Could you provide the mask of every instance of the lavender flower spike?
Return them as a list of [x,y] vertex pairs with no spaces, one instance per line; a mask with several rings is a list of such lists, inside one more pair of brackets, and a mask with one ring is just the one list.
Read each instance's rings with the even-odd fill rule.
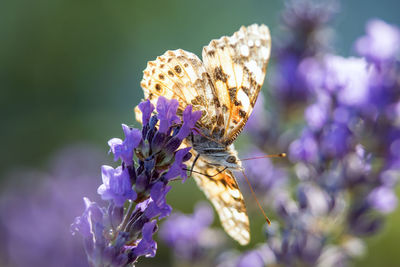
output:
[[[84,214],[76,219],[73,228],[83,236],[87,255],[91,266],[98,267],[120,267],[134,264],[141,256],[154,257],[156,253],[157,244],[153,239],[153,235],[158,229],[157,222],[162,218],[170,215],[172,208],[166,202],[166,196],[171,188],[168,184],[172,178],[181,177],[184,181],[187,177],[186,168],[183,162],[191,158],[190,147],[178,150],[182,140],[175,136],[180,132],[180,137],[184,138],[190,134],[200,116],[198,112],[192,112],[191,106],[185,110],[183,126],[177,114],[178,102],[160,97],[157,104],[157,115],[151,115],[155,107],[148,101],[139,104],[139,108],[142,112],[143,130],[133,129],[123,125],[126,140],[112,139],[108,142],[115,159],[122,158],[122,164],[116,168],[104,165],[102,169],[103,184],[97,189],[103,200],[109,201],[108,209],[101,208],[96,204],[85,200],[86,208]],[[157,127],[158,120],[161,126]]]

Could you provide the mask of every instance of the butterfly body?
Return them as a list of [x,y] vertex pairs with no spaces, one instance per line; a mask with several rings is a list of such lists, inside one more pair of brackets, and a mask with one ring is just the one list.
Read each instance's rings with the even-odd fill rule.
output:
[[186,140],[186,145],[190,146],[210,164],[216,167],[226,167],[232,170],[238,170],[238,171],[242,170],[242,166],[238,160],[237,153],[233,145],[226,146],[222,144],[208,139],[200,135],[196,135],[191,139]]
[[[200,188],[211,201],[219,215],[222,225],[227,233],[241,244],[245,245],[250,241],[249,223],[243,198],[232,170],[243,170],[233,143],[242,130],[252,111],[263,82],[270,53],[271,42],[268,26],[254,24],[247,27],[242,27],[230,37],[225,36],[211,41],[209,45],[203,48],[202,56],[203,62],[194,54],[180,49],[172,51],[168,51],[154,61],[149,62],[145,70],[141,84],[146,98],[155,105],[159,96],[163,96],[169,99],[177,99],[179,103],[178,114],[182,114],[187,105],[192,105],[194,110],[202,110],[202,115],[196,126],[198,134],[187,137],[183,144],[191,147],[194,155],[189,163],[193,165],[193,177]],[[138,112],[136,117],[141,118]]]

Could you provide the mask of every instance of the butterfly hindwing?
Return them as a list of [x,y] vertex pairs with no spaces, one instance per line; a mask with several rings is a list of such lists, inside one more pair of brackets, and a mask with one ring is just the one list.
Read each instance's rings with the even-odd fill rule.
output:
[[[227,169],[221,172],[225,167],[216,167],[209,164],[200,156],[196,162],[194,169],[197,173],[192,173],[193,176],[198,186],[212,203],[219,216],[222,225],[225,231],[234,239],[242,245],[248,244],[250,239],[249,220],[247,214],[243,196],[239,188],[234,175],[231,171]],[[188,164],[189,167],[195,158],[193,156],[191,160]]]
[[258,25],[254,24],[248,27],[242,27],[230,37],[224,36],[217,40],[212,40],[209,45],[204,47],[202,54],[204,66],[211,77],[224,115],[224,136],[221,141],[227,145],[233,142],[241,131],[251,113],[264,80],[268,61],[270,57],[271,40],[269,30],[265,25]]

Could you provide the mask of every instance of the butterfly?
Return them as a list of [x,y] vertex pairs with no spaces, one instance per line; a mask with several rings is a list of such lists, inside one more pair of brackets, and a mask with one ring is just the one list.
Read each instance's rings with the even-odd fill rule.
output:
[[[247,27],[243,26],[230,37],[224,36],[219,39],[211,41],[202,51],[202,61],[194,54],[180,49],[166,52],[154,61],[148,62],[141,83],[145,97],[155,105],[159,96],[163,96],[169,99],[175,99],[179,101],[178,115],[182,114],[187,105],[192,105],[194,110],[202,110],[202,115],[196,126],[200,133],[196,135],[192,135],[184,140],[184,145],[192,147],[191,151],[193,155],[187,166],[193,166],[192,175],[197,184],[214,206],[219,216],[222,226],[228,234],[242,245],[248,244],[250,240],[249,222],[243,197],[232,170],[243,170],[233,143],[242,130],[252,111],[263,83],[270,55],[271,41],[270,33],[267,26],[254,24]],[[141,118],[137,111],[136,117]]]

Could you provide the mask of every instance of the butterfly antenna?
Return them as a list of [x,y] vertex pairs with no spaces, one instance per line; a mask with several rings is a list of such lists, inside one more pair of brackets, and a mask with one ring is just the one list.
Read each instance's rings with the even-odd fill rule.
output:
[[256,159],[271,158],[282,158],[287,156],[287,154],[285,153],[279,153],[281,154],[267,155],[261,156],[249,158],[244,159],[240,159],[240,161],[252,160]]
[[258,200],[254,191],[247,177],[244,172],[243,170],[242,173],[243,174],[246,181],[249,187],[254,198],[255,199],[258,206],[266,220],[269,226],[271,223],[265,212],[262,207]]

